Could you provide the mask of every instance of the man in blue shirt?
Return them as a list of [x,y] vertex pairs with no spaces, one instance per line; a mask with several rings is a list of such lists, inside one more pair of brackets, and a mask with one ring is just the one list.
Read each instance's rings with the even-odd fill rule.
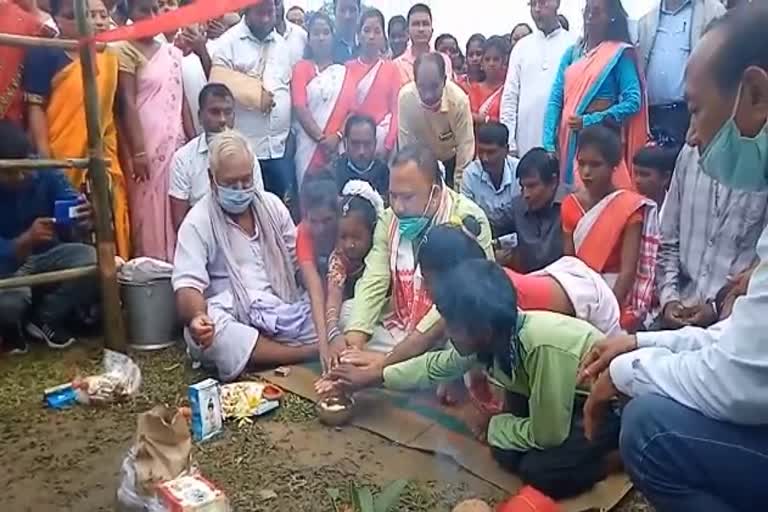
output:
[[[77,207],[74,213],[74,227],[57,226],[54,211],[55,201],[75,197],[76,193],[59,170],[0,170],[0,278],[29,275],[96,264],[96,251],[92,246],[69,241],[83,228],[91,228],[91,207],[86,203]],[[44,341],[53,348],[66,348],[75,341],[64,324],[81,308],[95,303],[98,298],[98,287],[95,278],[86,278],[33,289],[26,287],[11,289],[0,289],[0,341],[6,351],[19,353],[27,350],[21,331],[23,326],[31,337]],[[0,120],[0,159],[13,159],[28,158],[32,151],[25,133],[13,123]]]
[[684,98],[684,72],[686,63],[693,49],[701,37],[703,30],[713,19],[722,15],[725,9],[719,0],[660,0],[659,5],[641,19],[638,25],[638,39],[637,46],[648,85],[649,119],[653,138],[661,144],[679,149],[683,145],[689,122],[689,114]]
[[361,0],[333,0],[335,15],[336,31],[333,46],[333,58],[335,63],[343,64],[355,58],[357,54],[357,34],[361,11]]
[[466,167],[461,184],[461,193],[471,199],[484,211],[490,222],[494,237],[505,235],[501,230],[505,220],[508,216],[514,198],[520,195],[520,186],[518,182],[516,171],[518,163],[518,159],[508,155],[509,151],[508,141],[509,137],[509,131],[505,125],[497,122],[491,122],[481,125],[477,130],[476,136],[477,144],[477,158]]

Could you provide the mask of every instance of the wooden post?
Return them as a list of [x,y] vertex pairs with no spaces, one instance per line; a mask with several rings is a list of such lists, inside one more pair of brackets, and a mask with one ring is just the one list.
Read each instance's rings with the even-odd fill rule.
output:
[[[116,252],[114,234],[112,226],[112,210],[109,195],[109,185],[106,166],[103,153],[103,142],[100,124],[98,93],[95,78],[94,55],[95,47],[91,43],[80,46],[80,55],[85,98],[85,110],[87,126],[89,159],[88,174],[94,205],[99,277],[101,286],[103,306],[105,344],[108,349],[126,352],[126,342],[124,324],[121,309],[115,259]],[[82,37],[88,37],[91,32],[86,16],[87,10],[87,0],[75,0],[75,11],[78,29]]]

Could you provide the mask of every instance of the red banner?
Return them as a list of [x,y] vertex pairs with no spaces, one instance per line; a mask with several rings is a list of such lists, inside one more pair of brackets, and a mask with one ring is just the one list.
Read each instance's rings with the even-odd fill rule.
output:
[[126,40],[134,40],[143,38],[152,37],[158,34],[172,32],[181,28],[210,20],[231,12],[236,12],[265,0],[198,0],[191,4],[171,12],[129,25],[104,32],[95,36],[94,40],[100,42],[112,42]]

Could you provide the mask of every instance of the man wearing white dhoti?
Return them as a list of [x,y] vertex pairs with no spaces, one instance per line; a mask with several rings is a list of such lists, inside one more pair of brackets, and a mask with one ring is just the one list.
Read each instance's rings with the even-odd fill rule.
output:
[[293,364],[317,355],[316,335],[306,294],[296,282],[295,228],[288,211],[276,195],[256,189],[253,180],[254,155],[242,134],[230,130],[216,136],[209,148],[212,191],[191,209],[180,228],[174,263],[173,283],[179,314],[186,327],[185,338],[192,357],[216,370],[221,380],[229,381],[238,377],[251,362],[261,365]]

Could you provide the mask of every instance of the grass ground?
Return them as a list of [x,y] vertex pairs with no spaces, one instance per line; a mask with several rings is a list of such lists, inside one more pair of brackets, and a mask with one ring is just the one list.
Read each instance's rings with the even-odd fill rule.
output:
[[[125,403],[103,408],[75,407],[65,411],[48,411],[41,406],[42,389],[71,380],[75,375],[95,373],[100,365],[100,349],[95,345],[83,345],[61,354],[40,348],[25,356],[0,360],[0,465],[1,510],[12,512],[84,511],[113,511],[120,464],[132,441],[137,414],[159,404],[179,405],[186,401],[186,386],[202,377],[189,368],[180,349],[134,355],[142,370],[144,380],[140,395]],[[194,446],[193,457],[204,474],[222,487],[238,512],[277,511],[334,511],[328,490],[338,490],[344,501],[350,482],[379,488],[394,479],[407,478],[410,482],[397,510],[418,512],[450,510],[455,503],[472,496],[494,501],[504,498],[499,491],[440,458],[425,454],[414,454],[374,435],[352,428],[345,429],[343,436],[318,424],[311,403],[291,394],[276,413],[243,428],[228,424],[223,436],[213,442]],[[635,492],[617,509],[621,512],[653,512]],[[407,451],[409,464],[403,468],[402,460]]]

